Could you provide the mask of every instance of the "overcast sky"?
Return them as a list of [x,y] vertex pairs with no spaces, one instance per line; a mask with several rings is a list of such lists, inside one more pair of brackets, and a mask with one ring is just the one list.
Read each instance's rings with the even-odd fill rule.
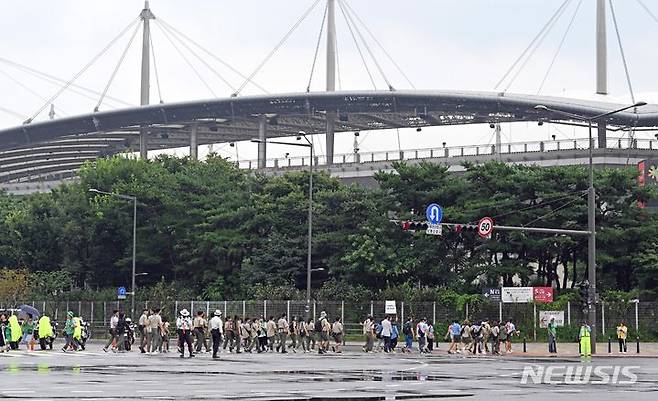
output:
[[[345,0],[353,9],[418,89],[494,90],[494,86],[564,0]],[[143,0],[3,0],[0,5],[0,57],[64,79],[70,79],[140,14]],[[314,0],[206,0],[202,1],[150,0],[151,8],[156,17],[185,34],[244,74],[250,74]],[[578,5],[574,21],[540,94],[593,99],[595,90],[595,0],[571,0],[558,20],[507,91],[536,94]],[[636,100],[658,101],[657,53],[658,24],[636,0],[615,0],[614,4]],[[165,102],[228,96],[234,91],[177,43],[206,83],[188,66],[156,23],[151,28],[162,97]],[[306,89],[325,3],[321,1],[256,77],[255,81],[270,92],[300,92]],[[0,127],[20,124],[27,116],[32,116],[59,88],[4,62],[0,62]],[[430,146],[490,143],[493,131],[487,126],[441,128],[401,132],[401,147],[408,149]],[[340,81],[341,89],[373,89],[340,8],[336,8]],[[107,95],[135,105],[139,103],[139,86],[141,31],[137,32]],[[130,30],[75,82],[102,93],[134,30]],[[609,8],[608,12],[609,101],[627,102],[631,101]],[[583,135],[570,128],[530,124],[508,124],[503,127],[503,139],[516,141],[548,138],[553,134],[565,139]],[[100,96],[91,99],[66,91],[54,101],[58,117],[92,111]],[[394,131],[361,135],[361,151],[398,149]],[[386,75],[396,89],[410,88],[409,84],[371,39],[367,39]],[[324,90],[325,46],[322,42],[311,90]],[[203,58],[234,87],[240,87],[242,79],[205,54]],[[337,153],[352,152],[353,137],[350,133],[337,135]],[[239,144],[240,159],[255,157],[255,144]],[[378,89],[385,89],[384,81],[371,60],[368,64]],[[152,73],[151,102],[159,101],[158,89]],[[122,105],[107,98],[99,109],[109,109]],[[657,16],[658,0],[642,0]],[[234,155],[234,148],[217,147],[224,156]],[[242,94],[263,93],[253,86],[247,86]],[[272,157],[291,150],[269,150]],[[48,107],[37,118],[47,118]]]

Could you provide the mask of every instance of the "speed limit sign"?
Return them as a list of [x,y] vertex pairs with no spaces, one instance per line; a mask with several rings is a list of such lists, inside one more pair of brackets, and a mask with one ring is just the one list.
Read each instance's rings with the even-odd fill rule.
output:
[[477,228],[479,237],[486,238],[490,236],[493,230],[494,223],[492,219],[489,217],[483,217],[479,222]]

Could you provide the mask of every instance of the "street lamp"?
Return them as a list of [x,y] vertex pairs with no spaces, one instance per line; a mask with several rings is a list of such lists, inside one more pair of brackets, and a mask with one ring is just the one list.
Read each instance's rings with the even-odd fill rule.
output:
[[[98,194],[111,196],[122,199],[132,201],[133,203],[133,233],[132,256],[132,263],[131,286],[131,316],[134,317],[135,307],[136,279],[136,228],[137,206],[137,198],[134,196],[112,193],[98,190],[99,189],[90,188],[89,192]],[[145,275],[149,273],[140,273],[140,275]]]
[[312,259],[312,231],[313,199],[312,195],[313,191],[313,172],[314,154],[312,142],[307,137],[305,131],[299,131],[297,138],[298,141],[304,138],[307,143],[296,143],[277,141],[268,141],[257,139],[252,139],[251,142],[258,143],[264,143],[308,147],[310,151],[309,176],[309,195],[308,218],[307,258],[307,296],[305,309],[307,320],[310,312],[311,288],[311,275],[312,271],[311,267]]
[[557,114],[581,121],[587,122],[589,131],[589,140],[588,153],[589,161],[588,210],[588,273],[589,288],[588,293],[588,319],[592,328],[591,339],[591,349],[592,353],[596,353],[596,320],[597,316],[596,309],[596,249],[595,204],[595,192],[593,176],[593,145],[592,122],[632,108],[640,107],[646,105],[646,102],[637,102],[637,103],[604,113],[589,117],[563,111],[550,108],[544,105],[536,105],[534,109]]

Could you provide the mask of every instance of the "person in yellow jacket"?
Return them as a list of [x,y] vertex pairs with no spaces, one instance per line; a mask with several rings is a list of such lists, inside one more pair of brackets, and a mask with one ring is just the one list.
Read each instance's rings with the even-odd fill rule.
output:
[[84,350],[84,345],[82,339],[82,321],[81,317],[74,317],[73,319],[75,324],[74,329],[73,335],[73,339],[77,344],[77,346]]
[[585,320],[582,325],[580,329],[579,335],[580,343],[580,355],[587,357],[591,356],[591,328]]
[[10,335],[9,341],[10,349],[14,350],[18,349],[18,345],[22,338],[22,330],[16,315],[13,315],[9,317],[8,321],[11,332],[11,337]]
[[52,350],[52,340],[54,337],[54,335],[50,319],[49,317],[44,315],[39,319],[38,324],[38,337],[41,350],[46,350],[47,345],[49,345]]

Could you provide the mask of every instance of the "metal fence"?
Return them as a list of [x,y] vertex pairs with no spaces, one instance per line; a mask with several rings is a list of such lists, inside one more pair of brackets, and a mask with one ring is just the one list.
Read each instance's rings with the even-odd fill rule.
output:
[[[474,321],[484,319],[503,321],[514,319],[523,336],[529,339],[541,338],[544,331],[540,328],[539,312],[543,310],[564,311],[565,325],[576,329],[586,317],[581,304],[567,303],[563,309],[557,309],[551,304],[479,302],[465,305],[460,309],[437,302],[418,302],[396,301],[397,318],[402,321],[412,316],[415,320],[426,318],[434,324],[439,335],[453,319]],[[164,304],[152,302],[136,302],[134,314],[139,315],[144,308],[161,307],[163,316],[173,319],[183,307],[192,313],[202,311],[209,315],[218,308],[224,316],[255,317],[277,317],[284,313],[291,317],[306,318],[305,301],[298,300],[234,301],[174,301]],[[601,335],[614,337],[616,325],[622,320],[626,323],[631,334],[654,338],[658,336],[657,302],[640,302],[610,303],[600,302],[597,306],[597,330]],[[32,301],[26,303],[46,313],[57,322],[63,322],[69,310],[83,317],[95,327],[107,327],[113,309],[130,310],[130,301],[64,301],[60,302]],[[385,300],[356,303],[337,301],[313,301],[308,316],[314,320],[318,319],[321,311],[325,311],[331,320],[340,317],[344,323],[349,334],[360,334],[360,324],[367,315],[373,315],[377,321],[385,317]],[[9,309],[14,306],[0,303],[0,310]]]

